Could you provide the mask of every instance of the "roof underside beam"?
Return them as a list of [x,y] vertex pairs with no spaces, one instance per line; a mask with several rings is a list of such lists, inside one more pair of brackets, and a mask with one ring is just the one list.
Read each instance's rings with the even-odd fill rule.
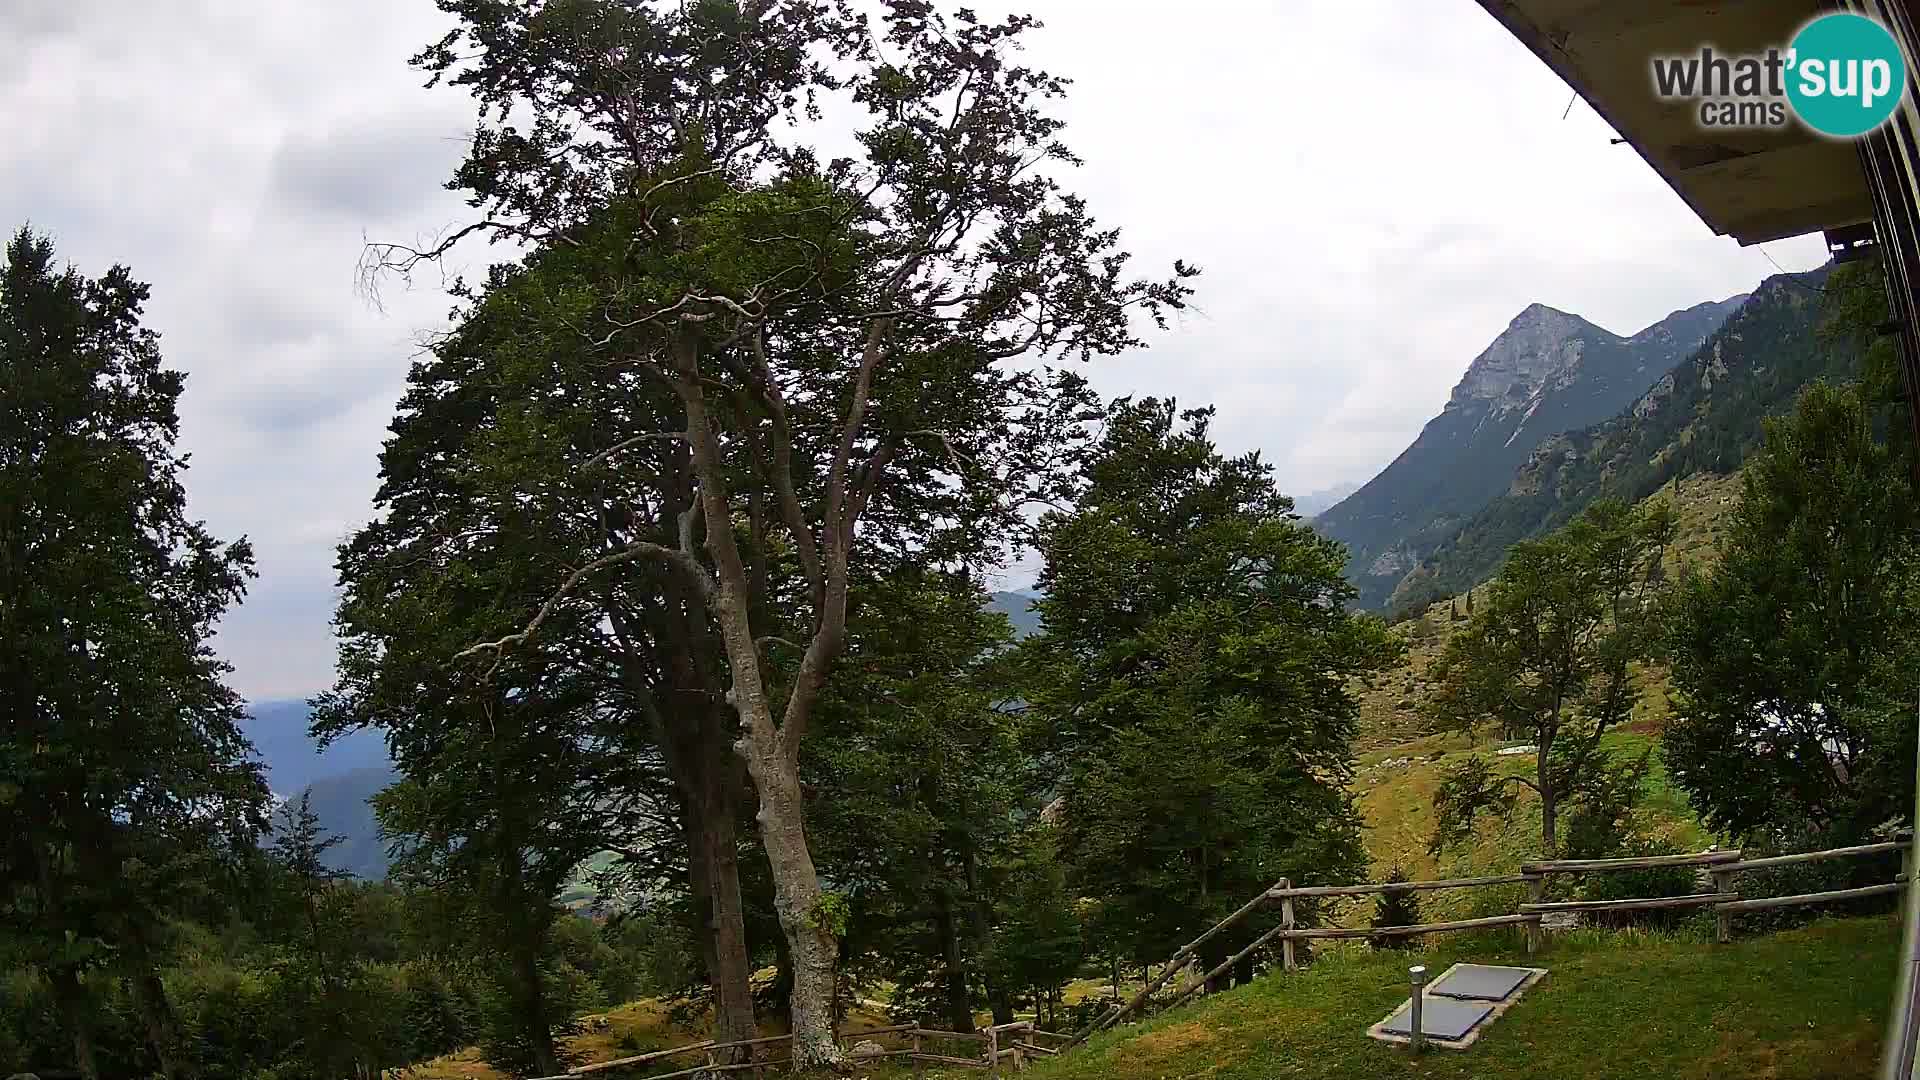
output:
[[1705,44],[1731,56],[1785,44],[1800,25],[1818,11],[1817,0],[1480,0],[1481,4],[1566,81],[1640,154],[1712,230],[1748,244],[1871,220],[1872,206],[1855,149],[1847,143],[1823,139],[1793,123],[1783,129],[1714,129],[1702,124],[1697,103],[1661,101],[1654,94],[1650,61],[1653,56],[1696,54]]

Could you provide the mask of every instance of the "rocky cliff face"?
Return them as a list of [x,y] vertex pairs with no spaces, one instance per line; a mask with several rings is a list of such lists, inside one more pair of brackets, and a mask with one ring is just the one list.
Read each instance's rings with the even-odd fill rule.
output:
[[1586,345],[1585,332],[1598,329],[1580,318],[1537,303],[1523,310],[1471,365],[1450,396],[1446,409],[1472,408],[1477,403],[1486,403],[1490,415],[1501,415],[1537,403],[1540,394],[1555,382],[1564,383],[1570,373],[1577,371]]
[[[1769,278],[1701,344],[1683,352],[1684,358],[1654,380],[1615,415],[1592,425],[1569,428],[1537,443],[1500,495],[1487,501],[1403,575],[1389,605],[1415,607],[1432,598],[1449,596],[1482,581],[1495,571],[1513,542],[1550,533],[1604,494],[1638,501],[1682,475],[1733,472],[1760,441],[1763,417],[1786,411],[1804,384],[1816,378],[1852,379],[1858,364],[1857,350],[1845,342],[1824,342],[1818,333],[1822,271]],[[1652,342],[1653,356],[1684,346],[1693,331],[1670,319],[1628,341]]]
[[1578,316],[1540,304],[1527,306],[1468,366],[1440,414],[1428,423],[1414,443],[1369,483],[1315,520],[1316,528],[1350,547],[1349,577],[1360,590],[1362,605],[1376,608],[1388,598],[1401,578],[1484,503],[1508,490],[1516,471],[1546,438],[1598,422],[1630,405],[1702,342],[1747,298],[1742,295],[1681,310],[1629,337],[1614,334]]

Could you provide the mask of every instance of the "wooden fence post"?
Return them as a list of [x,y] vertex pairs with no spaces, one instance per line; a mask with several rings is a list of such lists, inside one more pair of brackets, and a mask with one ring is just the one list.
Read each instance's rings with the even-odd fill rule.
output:
[[[1290,933],[1296,927],[1294,901],[1290,895],[1282,898],[1282,926],[1287,933],[1283,938],[1283,964],[1286,971],[1291,972],[1296,970],[1296,944]],[[1280,882],[1280,888],[1290,890],[1292,886],[1291,878],[1283,878]]]
[[989,1076],[999,1076],[998,1028],[990,1025],[986,1030],[986,1052]]
[[[1529,896],[1529,903],[1537,904],[1544,901],[1545,893],[1545,875],[1537,871],[1526,873]],[[1527,923],[1526,951],[1530,956],[1541,948],[1543,934],[1541,921],[1537,919]]]
[[[1731,943],[1733,936],[1733,912],[1722,905],[1716,905],[1715,911],[1716,925],[1716,941],[1721,944]],[[1711,876],[1715,893],[1724,894],[1735,892],[1732,872],[1717,868],[1712,871]]]
[[926,1070],[926,1062],[919,1057],[923,1052],[923,1038],[920,1030],[916,1028],[912,1034],[912,1058],[914,1077],[923,1077]]

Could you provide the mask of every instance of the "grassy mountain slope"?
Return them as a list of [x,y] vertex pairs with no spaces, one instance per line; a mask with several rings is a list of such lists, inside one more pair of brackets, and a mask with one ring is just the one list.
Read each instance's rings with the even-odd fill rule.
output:
[[1358,589],[1362,607],[1382,607],[1405,574],[1485,504],[1506,489],[1514,472],[1544,438],[1605,420],[1627,406],[1703,342],[1745,297],[1737,297],[1682,310],[1629,338],[1616,335],[1578,317],[1536,304],[1520,314],[1469,367],[1441,413],[1429,422],[1411,446],[1357,492],[1314,519],[1315,529],[1348,545],[1348,576]]
[[1679,478],[1734,471],[1762,437],[1761,418],[1790,410],[1800,388],[1817,378],[1848,379],[1858,375],[1859,351],[1848,344],[1825,342],[1819,333],[1826,268],[1808,274],[1770,277],[1694,354],[1617,415],[1598,424],[1558,435],[1539,445],[1514,475],[1505,494],[1491,500],[1448,536],[1393,590],[1392,605],[1396,610],[1416,609],[1485,579],[1495,571],[1513,542],[1551,532],[1603,495],[1639,500]]
[[[1462,598],[1448,598],[1397,624],[1395,630],[1408,644],[1408,665],[1358,689],[1361,709],[1354,792],[1365,826],[1364,839],[1377,875],[1399,866],[1411,877],[1461,877],[1512,871],[1521,861],[1538,855],[1538,810],[1525,800],[1510,822],[1483,824],[1474,845],[1437,857],[1426,849],[1433,826],[1431,800],[1442,770],[1468,756],[1491,756],[1497,769],[1510,772],[1533,767],[1530,755],[1500,757],[1494,753],[1503,744],[1456,733],[1435,733],[1423,710],[1433,684],[1431,669],[1454,627],[1453,611],[1465,609]],[[1676,537],[1666,559],[1669,576],[1700,572],[1715,561],[1725,522],[1740,493],[1740,477],[1699,474],[1663,488],[1652,497],[1668,500],[1676,512]],[[1671,783],[1657,755],[1636,821],[1636,831],[1694,851],[1712,842],[1680,790]],[[1641,699],[1632,720],[1605,737],[1608,750],[1633,754],[1655,747],[1671,711],[1665,671],[1650,667],[1639,672]],[[1433,893],[1422,898],[1423,910],[1431,917],[1463,917],[1509,911],[1518,898],[1487,890]]]

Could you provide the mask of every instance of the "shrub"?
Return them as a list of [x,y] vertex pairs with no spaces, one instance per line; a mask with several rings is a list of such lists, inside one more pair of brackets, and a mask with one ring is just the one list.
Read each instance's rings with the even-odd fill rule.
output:
[[[1898,851],[1874,856],[1839,858],[1745,871],[1737,875],[1734,888],[1745,898],[1783,896],[1840,890],[1892,882],[1900,871],[1901,861]],[[1892,911],[1899,905],[1901,895],[1897,894],[1826,904],[1768,909],[1740,915],[1735,925],[1742,932],[1766,932],[1801,925],[1828,913],[1865,914]],[[1781,830],[1748,838],[1742,849],[1746,858],[1820,850],[1871,842],[1877,837],[1844,836],[1813,829]]]
[[[1417,894],[1410,890],[1384,893],[1376,898],[1374,915],[1370,925],[1375,929],[1416,925],[1423,921]],[[1398,949],[1410,949],[1417,943],[1411,935],[1368,939],[1375,948]],[[1389,884],[1405,883],[1408,879],[1400,867],[1395,866],[1387,878]]]
[[[1695,867],[1681,866],[1585,874],[1578,892],[1582,900],[1603,901],[1689,895],[1698,892]],[[1616,927],[1632,926],[1671,929],[1689,917],[1689,908],[1589,913],[1589,920],[1596,925]],[[1620,845],[1609,857],[1643,857],[1683,854],[1675,845],[1663,840],[1633,838]]]

